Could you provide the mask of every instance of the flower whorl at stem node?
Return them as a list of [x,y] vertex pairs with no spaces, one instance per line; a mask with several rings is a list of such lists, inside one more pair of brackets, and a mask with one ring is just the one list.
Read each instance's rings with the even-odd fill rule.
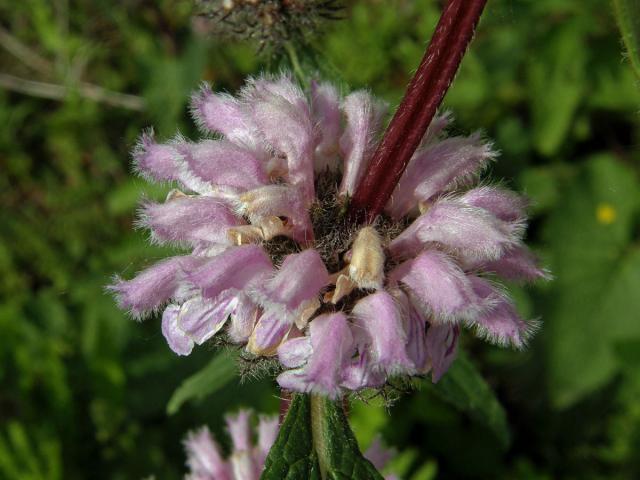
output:
[[[446,137],[450,114],[436,116],[381,216],[365,226],[353,222],[346,214],[350,188],[358,188],[378,137],[383,104],[363,90],[342,97],[331,84],[315,84],[306,93],[287,75],[250,79],[237,97],[212,92],[207,86],[193,97],[192,112],[202,129],[222,137],[195,143],[182,139],[164,145],[145,134],[133,156],[138,170],[151,180],[176,182],[186,193],[172,192],[165,203],[144,204],[139,223],[150,230],[153,241],[184,247],[188,253],[155,264],[131,280],[117,280],[112,287],[121,306],[139,317],[163,308],[162,331],[173,351],[183,356],[215,335],[244,347],[244,357],[276,357],[282,370],[277,379],[282,388],[337,397],[346,391],[383,387],[390,377],[431,373],[435,382],[454,359],[461,326],[472,327],[482,337],[499,344],[523,348],[535,325],[519,318],[512,303],[495,278],[531,280],[547,276],[523,243],[526,204],[518,195],[498,187],[475,185],[479,172],[497,155],[479,135]],[[344,172],[349,172],[349,188],[345,191]]]
[[340,13],[344,7],[336,0],[196,0],[200,17],[196,25],[199,30],[216,35],[217,38],[227,38],[231,40],[246,40],[257,41],[260,50],[266,49],[271,53],[281,48],[290,41],[300,44],[308,42],[312,36],[320,31],[326,21],[341,19]]

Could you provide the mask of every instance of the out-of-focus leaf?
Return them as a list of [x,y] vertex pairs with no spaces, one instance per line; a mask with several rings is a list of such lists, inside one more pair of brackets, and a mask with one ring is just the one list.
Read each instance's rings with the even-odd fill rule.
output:
[[637,290],[640,283],[640,251],[629,246],[633,233],[633,219],[638,210],[639,185],[633,171],[608,156],[599,156],[591,159],[568,187],[563,189],[562,202],[558,204],[546,228],[547,241],[551,246],[551,267],[556,279],[545,318],[544,332],[547,342],[549,384],[553,401],[559,407],[568,406],[609,380],[618,368],[612,350],[614,341],[640,337],[640,323],[637,316],[640,306]]
[[552,155],[556,153],[566,138],[586,86],[585,76],[586,52],[577,25],[572,28],[564,28],[549,36],[544,57],[540,57],[531,63],[529,69],[530,105],[533,118],[533,137],[536,150],[545,155]]
[[631,65],[639,79],[640,77],[640,0],[613,0],[615,14],[618,23]]
[[473,419],[489,428],[496,436],[501,443],[503,447],[507,447],[510,441],[510,434],[505,412],[494,393],[473,364],[464,354],[460,353],[446,374],[432,387],[438,396],[470,415]]
[[171,415],[177,412],[185,402],[192,401],[199,401],[225,386],[228,383],[236,376],[236,367],[234,359],[228,352],[221,352],[216,355],[204,368],[188,378],[175,390],[168,403],[167,408],[167,412]]
[[161,138],[175,135],[181,116],[186,108],[190,94],[196,89],[202,80],[202,73],[206,64],[207,47],[205,43],[196,38],[189,43],[181,56],[174,58],[166,58],[153,59],[150,68],[150,81],[145,92],[145,98],[148,102],[149,110],[153,117],[155,127]]
[[520,190],[527,196],[531,203],[531,209],[536,212],[547,210],[553,207],[558,200],[559,196],[558,176],[557,171],[549,167],[540,167],[536,168],[530,168],[524,171],[519,177]]
[[133,179],[124,182],[110,193],[106,200],[107,208],[110,213],[115,215],[130,214],[134,212],[141,199],[161,200],[166,195],[169,187],[163,185],[147,183],[137,179]]
[[321,396],[295,395],[277,438],[267,458],[261,480],[329,479],[334,480],[383,480],[380,475],[369,461],[360,453],[356,439],[352,432],[340,402],[335,402]]
[[61,464],[60,447],[58,442],[37,432],[37,435],[30,438],[27,431],[21,423],[15,422],[9,422],[0,432],[0,478],[8,480],[57,480],[61,478]]

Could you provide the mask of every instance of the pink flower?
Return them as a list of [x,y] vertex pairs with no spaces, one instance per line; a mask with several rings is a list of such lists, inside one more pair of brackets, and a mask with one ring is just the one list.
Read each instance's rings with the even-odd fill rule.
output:
[[188,480],[258,480],[263,469],[266,457],[277,436],[278,428],[278,417],[270,417],[260,416],[257,428],[257,440],[254,445],[250,421],[253,414],[247,410],[241,410],[234,416],[226,416],[227,428],[232,441],[232,451],[226,460],[222,455],[219,446],[207,427],[189,433],[184,442],[187,455],[187,465],[190,471],[184,478]]
[[[345,214],[350,196],[361,182],[379,138],[385,106],[367,91],[356,91],[344,97],[330,83],[313,84],[306,93],[288,75],[250,79],[237,97],[213,92],[206,86],[193,97],[192,112],[199,127],[217,138],[194,142],[179,137],[166,144],[157,143],[150,132],[143,135],[133,154],[137,171],[153,181],[171,182],[183,190],[173,190],[164,203],[144,203],[138,224],[150,230],[153,242],[168,243],[187,250],[186,254],[161,261],[130,280],[117,280],[112,287],[120,305],[139,318],[163,308],[162,331],[171,349],[183,356],[216,335],[244,347],[244,356],[278,358],[282,369],[277,380],[284,389],[338,396],[345,391],[380,387],[393,377],[431,373],[436,382],[453,362],[462,326],[471,328],[479,336],[497,344],[523,348],[537,323],[521,320],[498,278],[528,281],[549,277],[523,243],[526,201],[514,192],[487,185],[475,185],[481,171],[497,154],[480,135],[446,137],[444,132],[451,119],[449,114],[436,116],[401,179],[381,219],[370,225],[354,225]],[[256,472],[246,458],[236,467]]]
[[[384,470],[392,459],[394,458],[397,452],[393,449],[388,448],[384,446],[381,438],[379,435],[374,438],[369,447],[364,453],[364,457],[369,460],[378,471]],[[393,474],[388,474],[384,476],[384,480],[399,480],[399,477]]]
[[[187,466],[189,470],[184,480],[258,480],[264,468],[266,458],[278,435],[279,426],[277,417],[259,416],[258,422],[255,429],[250,426],[253,414],[250,410],[240,410],[236,415],[226,415],[227,430],[231,440],[231,447],[229,455],[225,458],[217,441],[206,426],[188,433],[183,443],[187,454]],[[374,466],[378,470],[384,470],[397,452],[383,445],[381,438],[377,436],[373,440],[364,455]],[[391,473],[383,477],[387,480],[399,479]]]

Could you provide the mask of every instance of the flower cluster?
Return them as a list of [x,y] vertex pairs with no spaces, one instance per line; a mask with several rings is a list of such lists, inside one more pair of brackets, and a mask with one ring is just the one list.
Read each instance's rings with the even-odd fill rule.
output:
[[198,0],[196,4],[199,10],[200,20],[207,19],[206,23],[199,22],[200,29],[208,30],[218,38],[226,38],[234,40],[256,40],[259,47],[274,50],[282,49],[286,42],[306,44],[314,34],[319,32],[326,21],[339,19],[341,10],[345,7],[336,0]]
[[479,135],[446,137],[449,114],[435,117],[381,217],[372,224],[356,226],[345,213],[349,200],[365,173],[378,138],[386,106],[366,91],[355,91],[343,97],[331,83],[313,84],[307,94],[287,76],[250,79],[237,97],[204,88],[193,97],[192,114],[203,131],[214,135],[196,143],[180,138],[166,144],[156,143],[152,134],[145,134],[133,154],[137,170],[152,181],[175,182],[185,191],[173,190],[164,203],[144,203],[138,223],[150,230],[153,241],[183,246],[188,253],[163,260],[128,281],[118,279],[112,287],[121,305],[138,318],[163,307],[162,331],[172,349],[182,356],[220,332],[230,342],[243,345],[247,355],[278,358],[283,370],[277,380],[284,389],[338,396],[345,390],[382,387],[393,376],[431,374],[436,382],[454,359],[462,325],[494,343],[521,348],[536,325],[519,318],[513,303],[495,278],[530,281],[547,276],[523,243],[526,201],[502,187],[476,184],[479,172],[497,155]]
[[253,444],[250,422],[251,418],[251,411],[241,410],[234,416],[226,416],[227,427],[232,443],[232,450],[228,458],[224,459],[219,446],[206,426],[189,433],[184,443],[187,454],[187,465],[190,471],[185,480],[258,480],[262,472],[267,455],[276,438],[279,426],[277,417],[268,417],[260,416],[257,428],[257,444]]
[[[206,426],[189,433],[184,443],[187,454],[187,464],[189,472],[184,479],[188,480],[258,480],[264,468],[266,458],[277,436],[279,428],[277,417],[270,417],[260,416],[257,428],[257,440],[255,446],[252,438],[250,422],[252,414],[249,410],[241,410],[234,416],[226,416],[227,427],[232,443],[232,451],[225,461],[219,446]],[[379,470],[384,469],[394,455],[394,451],[387,449],[382,443],[378,435],[363,455]],[[385,475],[385,480],[398,480],[394,474]]]

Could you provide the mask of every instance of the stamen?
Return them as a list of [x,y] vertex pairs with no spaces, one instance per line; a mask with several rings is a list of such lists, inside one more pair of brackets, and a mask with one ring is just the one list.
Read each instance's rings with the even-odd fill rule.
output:
[[320,307],[322,303],[317,299],[313,299],[305,304],[299,317],[295,319],[295,324],[298,329],[302,330]]
[[167,195],[166,199],[164,201],[169,202],[176,199],[181,198],[187,197],[188,195],[178,189],[172,189]]
[[336,304],[343,298],[351,293],[357,286],[347,275],[341,274],[337,278],[335,290],[326,293],[324,297],[324,302],[330,302]]
[[256,226],[250,225],[244,225],[235,227],[229,229],[227,233],[229,239],[236,245],[244,245],[252,243],[255,243],[259,240],[263,239],[264,235],[262,229]]
[[374,227],[369,226],[363,228],[359,231],[353,244],[350,257],[349,274],[351,278],[360,288],[373,289],[378,289],[382,288],[384,277],[384,269],[385,257],[380,237]]

